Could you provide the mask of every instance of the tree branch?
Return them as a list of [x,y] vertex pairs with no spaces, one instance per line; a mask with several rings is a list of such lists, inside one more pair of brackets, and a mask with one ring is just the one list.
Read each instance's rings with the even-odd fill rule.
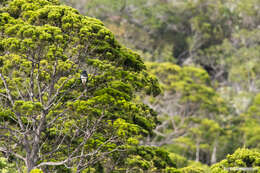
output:
[[3,73],[0,73],[0,77],[2,80],[4,84],[8,97],[9,101],[11,102],[12,106],[14,105],[14,101],[13,100],[9,89],[6,81],[3,75],[1,74]]
[[15,156],[15,157],[20,159],[24,161],[26,161],[26,159],[20,155],[12,151],[9,151],[8,149],[1,147],[0,146],[0,151],[4,152],[5,153],[10,153]]

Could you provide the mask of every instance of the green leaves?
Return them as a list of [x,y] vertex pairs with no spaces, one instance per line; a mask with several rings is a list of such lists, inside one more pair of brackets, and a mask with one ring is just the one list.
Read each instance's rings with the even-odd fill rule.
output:
[[[125,1],[93,0],[79,7],[82,13],[98,17],[104,21],[106,26],[110,27],[121,42],[137,50],[146,60],[153,61],[158,63],[147,63],[149,72],[158,77],[163,94],[159,95],[159,85],[154,76],[148,77],[146,73],[136,76],[133,69],[142,69],[143,64],[138,62],[138,56],[133,55],[122,58],[117,58],[128,54],[127,50],[120,51],[115,50],[117,43],[107,30],[97,21],[92,25],[88,23],[81,30],[80,40],[86,46],[88,41],[93,43],[91,50],[98,54],[101,58],[92,62],[88,59],[89,64],[102,69],[103,73],[95,76],[95,81],[88,84],[95,87],[98,83],[106,81],[108,86],[99,85],[100,89],[94,92],[96,96],[106,103],[110,101],[118,105],[119,109],[128,110],[140,110],[140,106],[135,108],[127,102],[135,96],[131,90],[139,91],[144,88],[144,93],[157,95],[157,97],[151,97],[139,96],[136,100],[141,100],[147,103],[159,112],[159,118],[162,123],[155,129],[156,137],[151,136],[147,143],[154,145],[166,145],[167,149],[181,154],[190,159],[196,159],[208,164],[211,164],[224,157],[228,153],[232,152],[238,147],[259,148],[259,112],[258,95],[260,84],[258,63],[259,65],[259,0],[244,0],[240,1],[228,0],[224,1],[220,0],[174,1],[139,0]],[[151,123],[144,114],[124,115],[125,111],[118,111],[117,107],[113,107],[112,112],[109,116],[115,119],[122,116],[124,120],[131,120],[143,128],[145,135],[155,127],[155,123]],[[196,165],[182,170],[186,172],[202,172]],[[115,85],[111,82],[120,77],[125,78]],[[111,61],[120,66],[120,70],[109,63]],[[120,85],[124,83],[131,82],[130,86]],[[65,2],[76,6],[74,1]],[[162,63],[167,61],[179,64]],[[128,74],[123,70],[129,69]],[[153,84],[146,87],[146,83]],[[195,156],[196,151],[200,157]],[[117,97],[121,100],[113,100]],[[125,48],[118,47],[121,50]]]
[[[11,153],[12,157],[20,159],[17,164],[26,166],[28,173],[35,168],[40,168],[47,172],[54,172],[66,166],[81,173],[85,168],[95,167],[102,164],[114,155],[123,155],[127,153],[129,148],[137,146],[144,135],[151,134],[157,123],[155,113],[147,106],[134,100],[137,92],[158,95],[160,91],[157,79],[149,75],[141,58],[138,54],[124,47],[117,42],[112,34],[99,20],[80,15],[76,10],[69,7],[60,5],[54,0],[9,0],[0,11],[0,75],[0,107],[4,109],[0,112],[1,118],[0,128],[9,129],[1,133],[0,138],[8,139],[8,145],[0,141],[1,152]],[[83,70],[87,71],[89,80],[85,85],[80,82],[80,75]],[[118,158],[111,161],[117,168]],[[160,168],[167,167],[166,162]],[[148,168],[146,163],[142,167]]]
[[1,108],[0,115],[0,121],[3,122],[8,121],[13,122],[13,121],[15,118],[15,116],[13,112],[9,109],[5,109]]
[[0,171],[3,173],[17,173],[16,169],[14,165],[15,164],[9,163],[8,164],[8,160],[6,158],[0,157]]
[[[259,158],[260,160],[260,153],[256,151],[247,149],[243,148],[245,149],[237,149],[232,155],[228,155],[226,159],[222,160],[221,162],[216,164],[211,167],[211,171],[214,173],[220,172],[222,171],[223,173],[228,172],[227,169],[228,168],[232,169],[233,168],[249,168],[254,169],[254,168],[258,169],[260,165]],[[225,169],[226,167],[226,171]]]
[[24,116],[26,116],[37,115],[43,108],[42,104],[40,102],[24,101],[16,101],[14,104],[14,105],[13,109],[18,112],[22,114]]
[[148,66],[151,73],[157,76],[161,82],[161,85],[165,93],[180,95],[180,102],[183,104],[190,102],[194,103],[195,105],[199,105],[198,109],[205,110],[212,112],[217,112],[224,113],[227,111],[224,104],[224,101],[211,86],[209,76],[207,72],[203,69],[189,66],[181,68],[177,65],[169,63],[147,63],[147,67]]

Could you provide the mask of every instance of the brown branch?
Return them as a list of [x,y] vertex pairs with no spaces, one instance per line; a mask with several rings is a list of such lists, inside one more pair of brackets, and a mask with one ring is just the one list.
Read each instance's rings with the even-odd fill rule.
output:
[[65,139],[67,136],[68,135],[65,135],[62,137],[63,134],[61,132],[58,137],[56,139],[55,144],[54,142],[53,146],[58,146],[56,148],[49,152],[42,155],[45,156],[51,155],[55,152],[58,151],[60,147],[63,143]]

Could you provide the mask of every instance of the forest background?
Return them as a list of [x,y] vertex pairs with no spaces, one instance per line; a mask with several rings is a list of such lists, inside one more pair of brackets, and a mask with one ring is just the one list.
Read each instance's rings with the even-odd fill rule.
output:
[[[223,167],[252,167],[259,168],[260,163],[260,70],[257,66],[260,62],[260,0],[254,0],[185,0],[66,0],[60,2],[77,9],[83,15],[100,19],[104,24],[115,36],[119,43],[137,52],[143,59],[149,73],[157,77],[161,91],[156,97],[142,94],[137,95],[135,99],[146,104],[158,113],[159,123],[147,137],[140,141],[141,145],[158,147],[168,152],[171,159],[178,169],[172,168],[163,171],[198,172],[226,172]],[[130,166],[133,172],[136,164],[144,164],[144,160]],[[145,168],[141,166],[137,166],[140,172]],[[2,164],[7,165],[7,161],[3,159]],[[103,169],[107,171],[108,167]]]

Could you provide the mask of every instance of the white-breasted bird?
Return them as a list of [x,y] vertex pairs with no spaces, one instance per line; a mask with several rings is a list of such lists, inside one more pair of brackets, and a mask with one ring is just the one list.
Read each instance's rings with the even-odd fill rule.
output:
[[81,74],[80,78],[83,85],[87,85],[86,84],[88,80],[88,75],[85,69]]

